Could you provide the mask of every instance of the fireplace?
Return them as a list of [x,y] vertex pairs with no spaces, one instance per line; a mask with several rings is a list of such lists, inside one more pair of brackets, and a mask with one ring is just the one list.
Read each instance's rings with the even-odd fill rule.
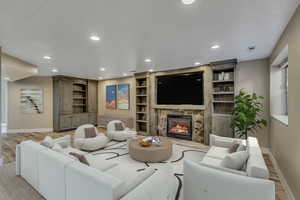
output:
[[189,140],[192,140],[192,116],[190,115],[167,115],[167,135],[168,137],[172,137]]

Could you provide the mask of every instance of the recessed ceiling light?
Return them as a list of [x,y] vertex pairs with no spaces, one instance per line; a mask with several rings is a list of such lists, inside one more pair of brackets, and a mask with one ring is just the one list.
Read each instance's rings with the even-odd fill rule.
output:
[[99,80],[102,80],[104,78],[102,77],[98,77]]
[[219,49],[220,47],[220,45],[216,45],[218,44],[211,46],[211,49]]
[[190,5],[194,3],[196,1],[194,0],[182,0],[182,3],[186,5]]
[[55,68],[54,67],[51,71],[54,73],[57,73],[59,71]]
[[45,59],[48,60],[52,59],[51,58],[51,57],[46,55],[42,57]]
[[105,71],[106,69],[102,67],[101,69],[100,67],[100,71]]
[[195,66],[198,66],[202,64],[199,62],[195,62]]
[[145,62],[148,63],[152,62],[150,58],[147,58],[146,57]]
[[94,34],[95,35],[90,36],[90,39],[94,41],[100,41],[100,37],[98,35]]
[[147,70],[150,72],[151,72],[155,71],[152,69]]
[[127,76],[127,73],[123,73],[123,76]]

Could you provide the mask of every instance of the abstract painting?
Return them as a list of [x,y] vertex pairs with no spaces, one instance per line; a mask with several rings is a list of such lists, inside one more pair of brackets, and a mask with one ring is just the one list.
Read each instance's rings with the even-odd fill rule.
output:
[[130,98],[129,95],[129,84],[122,84],[118,85],[118,96],[117,94],[118,100],[118,109],[124,110],[128,110],[129,108],[130,101],[129,98]]
[[22,113],[27,114],[39,114],[43,113],[44,108],[43,101],[43,90],[41,89],[21,89],[21,109]]
[[108,85],[110,86],[106,86],[106,108],[109,109],[116,109],[116,85]]

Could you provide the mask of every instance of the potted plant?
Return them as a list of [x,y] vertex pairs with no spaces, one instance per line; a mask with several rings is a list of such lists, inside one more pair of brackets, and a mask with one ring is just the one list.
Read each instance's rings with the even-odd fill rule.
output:
[[262,127],[267,125],[267,121],[266,120],[262,118],[263,109],[263,105],[261,101],[265,98],[261,96],[257,96],[256,93],[250,94],[246,93],[243,89],[239,91],[239,95],[235,96],[235,103],[233,111],[233,117],[231,125],[235,133],[235,136],[237,136],[241,138],[243,137],[247,139],[248,137],[249,132],[256,134],[257,130],[262,128]]

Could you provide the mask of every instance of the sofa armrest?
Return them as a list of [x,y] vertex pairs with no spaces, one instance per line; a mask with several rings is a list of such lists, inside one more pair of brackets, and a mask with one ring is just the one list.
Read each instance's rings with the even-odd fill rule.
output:
[[235,138],[223,137],[212,134],[210,134],[210,146],[215,146],[220,147],[229,148],[231,144],[235,141],[238,141],[243,143],[246,144],[246,142],[241,139]]
[[[192,200],[199,199],[200,196],[202,200],[214,200],[218,199],[227,200],[241,200],[239,199],[248,200],[258,199],[271,200],[275,200],[275,186],[273,182],[269,180],[263,179],[259,179],[246,176],[237,175],[232,173],[227,172],[210,168],[205,166],[200,165],[190,161],[184,161],[184,184],[183,188],[184,192],[184,200]],[[197,190],[194,189],[195,185],[197,185]]]

